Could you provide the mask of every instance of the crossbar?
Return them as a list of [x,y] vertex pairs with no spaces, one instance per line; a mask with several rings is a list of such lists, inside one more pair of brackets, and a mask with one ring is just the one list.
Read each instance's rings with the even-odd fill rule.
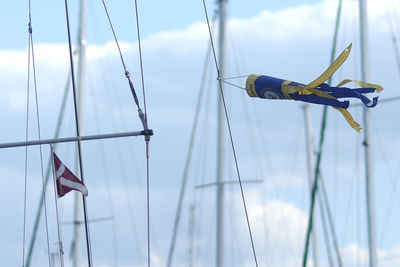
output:
[[140,136],[152,136],[154,131],[150,130],[137,131],[107,134],[94,135],[75,137],[70,137],[53,139],[37,140],[19,142],[15,142],[7,143],[0,144],[0,149],[7,148],[21,147],[39,145],[49,144],[62,143],[82,141],[97,140],[102,139],[119,138],[123,137]]

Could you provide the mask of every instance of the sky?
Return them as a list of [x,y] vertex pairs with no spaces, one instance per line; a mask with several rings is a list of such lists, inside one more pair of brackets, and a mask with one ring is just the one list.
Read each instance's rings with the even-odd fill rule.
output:
[[[152,266],[165,266],[197,102],[201,100],[199,117],[175,252],[172,266],[188,266],[193,259],[193,266],[214,266],[215,228],[215,187],[197,187],[214,182],[216,174],[216,73],[212,56],[207,53],[209,40],[202,1],[146,1],[138,3],[143,57],[147,111],[150,127],[155,131],[150,143],[150,184],[151,258]],[[246,92],[234,86],[226,86],[227,107],[242,180],[263,180],[262,184],[244,183],[244,190],[259,266],[300,266],[308,217],[309,200],[303,103],[289,101],[270,101],[248,97]],[[329,64],[337,5],[336,1],[255,1],[245,4],[240,1],[228,1],[227,59],[226,76],[243,88],[246,78],[233,78],[256,73],[307,83],[318,77]],[[142,136],[115,140],[84,142],[83,147],[85,179],[89,191],[88,206],[94,264],[98,266],[146,266],[146,187],[145,145]],[[356,133],[335,110],[329,109],[321,169],[332,213],[343,264],[347,266],[368,266],[366,227],[363,133]],[[118,53],[100,1],[89,1],[87,20],[87,53],[82,130],[84,135],[140,130],[141,126]],[[26,114],[29,110],[28,139],[39,139],[33,82],[31,76],[28,109],[27,104],[27,43],[28,3],[13,1],[0,11],[0,88],[3,96],[0,100],[0,143],[23,141],[26,137]],[[0,176],[6,189],[0,197],[2,208],[0,263],[6,267],[22,264],[23,247],[23,229],[26,229],[26,250],[30,239],[41,188],[41,165],[46,172],[50,147],[42,146],[42,161],[39,147],[29,147],[25,164],[25,148],[0,149]],[[400,206],[397,181],[399,174],[399,124],[395,102],[381,102],[371,112],[371,142],[379,267],[399,266],[400,260],[400,233],[396,224]],[[53,138],[69,69],[64,3],[42,1],[31,5],[41,138]],[[398,35],[398,22],[393,19],[399,11],[400,3],[394,0],[372,1],[368,2],[369,82],[383,85],[380,100],[398,96],[399,71],[392,39]],[[224,229],[224,266],[254,266],[239,187],[236,182],[225,186]],[[124,0],[107,4],[113,24],[142,107],[143,101],[135,20],[134,2]],[[352,42],[352,50],[348,59],[334,76],[333,82],[337,83],[344,79],[360,79],[360,46],[357,2],[344,0],[336,55]],[[60,216],[66,266],[71,266],[70,253],[72,227],[73,195],[68,195],[59,200]],[[46,196],[50,253],[56,253],[57,234],[53,188],[50,182]],[[41,220],[32,266],[47,266],[48,262],[45,219]],[[237,181],[231,149],[226,131],[224,137],[224,181]],[[62,137],[75,136],[72,97],[70,90],[60,133]],[[319,266],[329,266],[318,204],[317,211],[317,226]],[[309,106],[314,147],[318,143],[322,106]],[[67,166],[74,166],[74,144],[63,144],[56,147],[57,153]],[[70,1],[72,35],[76,37],[78,10],[77,1]],[[361,126],[365,125],[360,107],[349,107],[350,111]],[[216,7],[214,1],[206,1],[209,17],[213,15]],[[86,251],[82,245],[82,266],[86,266]],[[26,221],[24,226],[24,195],[26,189]],[[204,93],[199,95],[203,75]],[[26,188],[24,183],[25,165],[27,175]],[[329,251],[334,252],[331,241]]]

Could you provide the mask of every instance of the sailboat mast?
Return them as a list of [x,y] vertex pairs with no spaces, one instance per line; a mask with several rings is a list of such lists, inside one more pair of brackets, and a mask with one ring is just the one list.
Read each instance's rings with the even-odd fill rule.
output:
[[[81,0],[80,3],[79,21],[78,38],[78,51],[77,74],[77,96],[78,118],[82,126],[83,124],[82,107],[82,103],[84,87],[84,72],[85,68],[86,46],[86,0]],[[74,211],[73,218],[74,222],[73,235],[73,267],[79,267],[80,265],[81,244],[82,222],[82,213],[81,196],[78,192],[74,192]],[[77,160],[76,167],[76,173],[79,173],[79,164]]]
[[[373,267],[377,266],[376,249],[375,224],[374,190],[373,175],[373,168],[370,150],[371,150],[370,137],[370,113],[367,107],[363,107],[364,133],[364,141],[365,167],[366,189],[367,218],[368,228],[369,261],[369,266]],[[368,82],[369,78],[368,60],[367,15],[367,0],[359,0],[360,26],[361,63],[361,80]]]
[[[313,140],[311,132],[311,117],[308,104],[303,106],[304,112],[305,128],[306,146],[307,158],[307,162],[308,176],[309,178],[310,192],[312,189],[313,174],[314,168],[313,163],[315,158],[313,144]],[[314,262],[313,265],[315,267],[319,267],[318,260],[318,244],[317,229],[316,214],[314,211],[313,215],[312,235],[313,257]]]
[[[219,82],[220,90],[218,90],[217,119],[217,164],[216,169],[217,173],[216,176],[217,180],[216,185],[216,267],[220,267],[224,266],[223,262],[224,240],[223,241],[224,234],[223,230],[224,214],[224,186],[223,182],[224,154],[224,143],[225,123],[222,96],[223,84]],[[223,78],[225,73],[225,52],[226,10],[227,0],[218,0],[219,14],[219,69],[218,78]]]

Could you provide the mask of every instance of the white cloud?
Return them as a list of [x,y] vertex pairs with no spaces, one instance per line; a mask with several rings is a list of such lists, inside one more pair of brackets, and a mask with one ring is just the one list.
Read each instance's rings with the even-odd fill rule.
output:
[[270,252],[281,260],[285,258],[285,255],[289,255],[296,258],[302,250],[301,244],[303,243],[308,216],[302,211],[294,206],[294,204],[282,201],[272,200],[263,205],[253,206],[250,209],[250,219],[254,227],[253,230],[256,236],[264,236],[267,248],[265,249]]
[[[354,243],[350,243],[340,249],[343,258],[343,262],[345,262],[347,266],[368,266],[369,262],[369,256],[368,249],[364,248],[361,248],[358,244]],[[385,250],[378,249],[377,254],[377,261],[379,266],[390,267],[399,266],[400,262],[400,253],[399,244]]]

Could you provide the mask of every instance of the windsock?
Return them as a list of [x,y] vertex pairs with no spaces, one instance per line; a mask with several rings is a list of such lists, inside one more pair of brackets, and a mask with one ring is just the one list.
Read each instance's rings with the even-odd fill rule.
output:
[[[354,121],[353,117],[347,110],[350,104],[349,100],[342,101],[338,99],[358,98],[365,106],[369,108],[375,107],[378,101],[378,97],[373,97],[371,100],[363,94],[370,93],[379,92],[383,90],[381,86],[360,81],[354,80],[344,80],[334,87],[330,86],[325,83],[342,64],[347,58],[351,50],[351,43],[327,69],[327,70],[316,79],[307,85],[291,81],[263,75],[258,75],[252,74],[248,76],[246,83],[246,90],[249,96],[267,99],[283,99],[301,101],[316,104],[327,105],[331,106],[340,111],[347,121],[356,131],[360,131],[360,125]],[[354,88],[340,87],[352,81],[362,88]]]

